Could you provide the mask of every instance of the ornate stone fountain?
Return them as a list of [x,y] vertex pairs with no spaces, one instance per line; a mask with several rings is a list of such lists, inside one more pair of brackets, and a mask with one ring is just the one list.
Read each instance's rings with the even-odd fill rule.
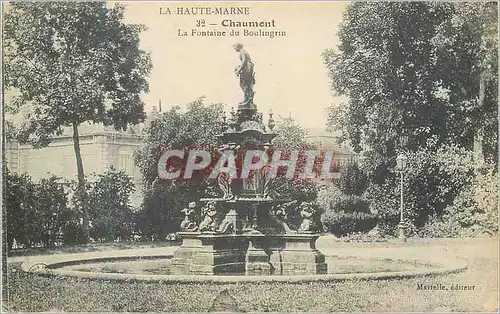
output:
[[[182,231],[177,234],[182,240],[182,244],[173,255],[171,274],[214,275],[235,274],[248,275],[323,274],[328,271],[324,255],[316,249],[315,243],[319,236],[320,223],[313,205],[305,202],[299,203],[295,200],[273,199],[270,195],[274,181],[266,177],[267,167],[256,171],[247,180],[237,180],[222,171],[216,179],[222,196],[203,198],[184,209],[185,218],[181,225]],[[267,151],[272,148],[271,141],[277,135],[273,133],[274,123],[273,117],[270,112],[267,128],[263,123],[262,117],[253,101],[253,86],[255,82],[252,63],[248,54],[239,43],[234,48],[240,53],[241,64],[234,70],[240,79],[240,85],[244,94],[244,101],[240,103],[236,112],[232,111],[228,123],[228,128],[219,136],[223,144],[219,147],[219,153],[241,155],[246,149]],[[302,222],[294,227],[290,220],[291,215],[300,216]],[[240,170],[241,163],[236,168]]]

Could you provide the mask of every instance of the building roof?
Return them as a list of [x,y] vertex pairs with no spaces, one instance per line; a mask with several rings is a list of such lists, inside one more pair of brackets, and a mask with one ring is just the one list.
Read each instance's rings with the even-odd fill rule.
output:
[[354,153],[350,148],[339,142],[340,136],[340,132],[333,132],[327,131],[326,127],[324,128],[306,128],[307,134],[305,137],[305,140],[310,143],[319,145],[322,147],[344,155],[353,155]]

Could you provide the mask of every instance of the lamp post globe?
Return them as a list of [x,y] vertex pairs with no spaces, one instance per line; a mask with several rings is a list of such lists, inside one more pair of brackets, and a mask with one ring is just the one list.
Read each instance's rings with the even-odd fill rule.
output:
[[408,159],[406,155],[402,153],[401,153],[397,155],[396,162],[398,171],[405,171],[407,167],[407,161]]

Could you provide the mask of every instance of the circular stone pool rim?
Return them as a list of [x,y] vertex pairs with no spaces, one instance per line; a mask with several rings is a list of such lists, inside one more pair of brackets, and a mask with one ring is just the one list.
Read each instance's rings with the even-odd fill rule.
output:
[[[427,276],[442,275],[459,272],[467,269],[466,263],[459,260],[451,260],[436,262],[419,261],[396,258],[383,258],[371,257],[375,260],[380,259],[411,263],[427,263],[421,267],[429,266],[435,268],[424,268],[416,270],[385,272],[335,274],[297,275],[274,275],[256,276],[234,275],[158,275],[111,273],[79,271],[70,270],[56,267],[97,262],[129,260],[151,259],[172,258],[172,254],[141,255],[133,254],[120,254],[103,257],[72,257],[71,255],[61,256],[52,255],[50,259],[40,256],[39,258],[33,257],[21,264],[21,270],[28,273],[51,277],[66,277],[93,280],[112,280],[130,282],[175,283],[261,283],[279,282],[292,283],[317,282],[338,282],[350,280],[375,280],[404,279]],[[357,258],[366,259],[367,256],[335,255],[344,258]],[[44,264],[48,269],[30,269],[37,264]]]

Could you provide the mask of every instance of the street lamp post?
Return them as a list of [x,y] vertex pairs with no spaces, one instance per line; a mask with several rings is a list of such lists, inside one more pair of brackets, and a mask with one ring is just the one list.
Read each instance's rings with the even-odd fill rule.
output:
[[406,241],[406,235],[405,233],[406,229],[406,225],[404,222],[404,193],[403,191],[404,187],[403,182],[404,184],[404,171],[406,170],[407,164],[407,156],[402,153],[401,153],[397,156],[396,160],[397,166],[397,170],[400,174],[400,221],[398,226],[399,230],[399,238],[405,241]]

